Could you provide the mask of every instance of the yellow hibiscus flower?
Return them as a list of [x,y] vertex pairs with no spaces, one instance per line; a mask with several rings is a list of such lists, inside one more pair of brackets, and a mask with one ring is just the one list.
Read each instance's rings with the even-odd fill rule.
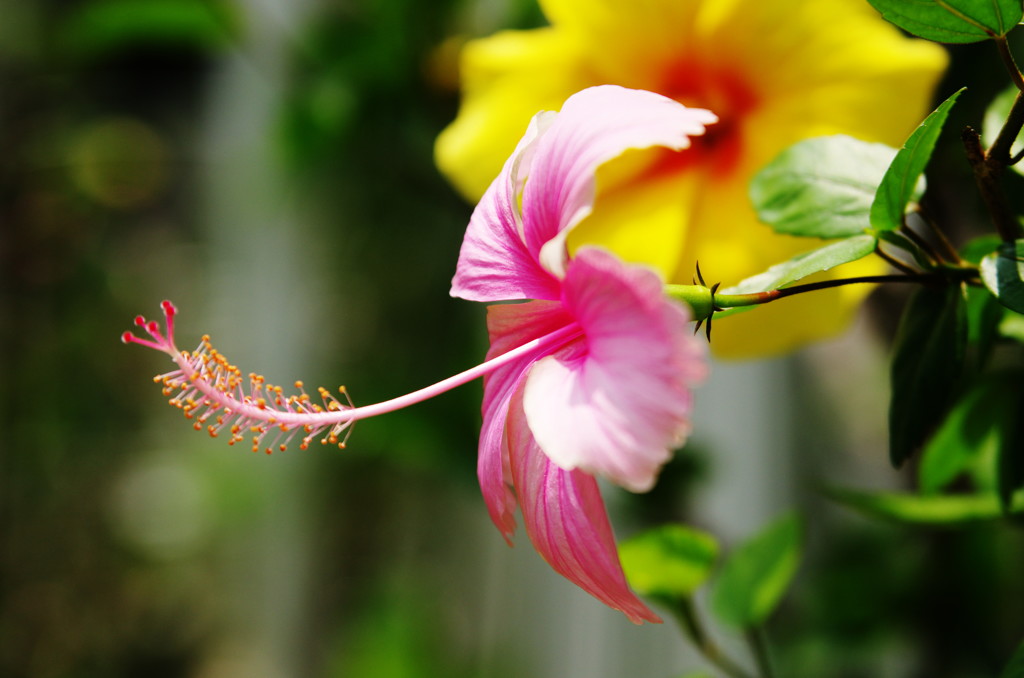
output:
[[[712,109],[721,119],[691,150],[674,156],[662,150],[631,153],[600,169],[594,213],[572,234],[570,248],[585,242],[605,245],[625,259],[654,266],[671,282],[690,283],[698,257],[708,281],[730,285],[816,245],[817,241],[777,235],[758,222],[746,194],[750,177],[783,149],[803,138],[839,133],[898,146],[927,112],[934,86],[946,63],[946,53],[936,44],[904,37],[861,0],[635,0],[539,0],[552,26],[528,31],[508,31],[467,43],[461,57],[463,100],[457,119],[438,137],[436,163],[467,198],[477,200],[508,157],[532,115],[541,110],[558,110],[569,95],[591,85],[614,84],[659,92],[689,105]],[[776,354],[843,330],[868,289],[856,286],[798,296],[716,322],[713,347],[720,356],[746,357]],[[828,276],[878,273],[882,265],[874,257],[831,271]]]

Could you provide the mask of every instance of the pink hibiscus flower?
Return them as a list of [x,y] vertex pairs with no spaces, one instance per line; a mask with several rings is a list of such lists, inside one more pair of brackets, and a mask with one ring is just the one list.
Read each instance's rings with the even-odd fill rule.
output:
[[525,304],[489,306],[490,358],[561,329],[575,326],[578,331],[563,343],[506,364],[486,376],[477,474],[492,520],[509,540],[515,528],[513,515],[518,500],[529,537],[540,554],[558,572],[635,622],[660,620],[628,589],[619,562],[613,536],[594,473],[633,491],[645,491],[690,430],[691,388],[706,374],[703,345],[689,335],[687,308],[664,297],[662,281],[649,269],[627,265],[601,249],[582,247],[570,259],[565,244],[568,232],[592,210],[597,167],[629,149],[662,146],[682,150],[716,118],[707,111],[687,108],[657,94],[611,86],[590,88],[568,98],[559,114],[543,113],[534,118],[527,133],[473,213],[461,252],[451,294],[474,301],[533,299]]
[[252,450],[283,448],[299,433],[303,449],[315,438],[344,447],[349,427],[355,421],[410,406],[484,375],[485,381],[478,470],[483,495],[493,521],[511,543],[517,503],[532,544],[554,569],[636,623],[661,620],[628,589],[595,475],[634,491],[649,490],[662,466],[690,432],[691,389],[705,374],[704,346],[687,331],[688,309],[664,296],[662,281],[652,270],[626,264],[604,250],[583,246],[570,258],[565,237],[593,208],[596,168],[629,149],[655,146],[682,149],[715,118],[710,112],[685,107],[660,95],[613,86],[586,89],[567,100],[560,113],[540,113],[472,215],[450,293],[473,301],[526,301],[488,307],[488,326],[491,342],[486,362],[424,389],[376,404],[354,408],[343,389],[341,399],[319,388],[320,403],[304,392],[289,396],[254,373],[247,378],[204,338],[195,352],[179,351],[174,342],[175,306],[163,301],[166,336],[158,323],[138,316],[134,322],[151,336],[145,340],[125,331],[121,339],[165,352],[177,368],[157,378],[170,398],[199,429],[236,443],[252,433]]

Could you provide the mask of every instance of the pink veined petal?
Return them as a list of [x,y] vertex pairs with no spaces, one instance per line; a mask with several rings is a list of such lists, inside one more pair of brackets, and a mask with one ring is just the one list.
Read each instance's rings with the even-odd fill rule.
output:
[[558,299],[558,282],[541,267],[526,247],[519,207],[519,197],[526,174],[531,164],[537,140],[550,125],[555,114],[546,112],[534,116],[524,136],[496,179],[492,183],[473,212],[462,244],[450,294],[467,300],[486,302],[529,299]]
[[568,98],[547,132],[538,139],[523,192],[522,203],[523,232],[528,251],[558,278],[562,276],[566,258],[564,242],[568,231],[590,213],[595,196],[595,172],[599,166],[628,150],[660,146],[678,150],[690,147],[689,137],[704,134],[705,125],[717,121],[716,116],[707,110],[690,108],[659,94],[609,85],[584,89]]
[[608,85],[584,90],[567,99],[560,114],[543,113],[535,116],[522,140],[475,209],[463,243],[451,291],[451,295],[475,301],[559,298],[556,278],[564,274],[566,238],[569,230],[590,212],[595,195],[594,174],[598,166],[632,148],[661,146],[678,149],[689,147],[689,136],[703,134],[705,125],[718,120],[710,111],[689,108],[658,94]]
[[[480,437],[478,463],[478,479],[491,518],[510,544],[515,525],[516,498],[511,488],[512,480],[509,470],[509,460],[505,429],[510,400],[523,381],[531,365],[545,354],[536,354],[511,363],[496,370],[485,378],[482,410],[483,422]],[[534,301],[529,303],[490,306],[487,320],[491,346],[487,355],[488,360],[527,342],[570,324],[572,320],[557,301]]]
[[629,490],[646,492],[653,484],[659,470],[690,432],[691,388],[705,376],[704,346],[687,329],[689,316],[684,307],[665,297],[659,276],[644,267],[624,264],[610,253],[591,247],[580,249],[568,267],[563,290],[563,304],[585,331],[584,352],[561,350],[533,364],[524,387],[524,409],[529,426],[542,451],[558,466],[569,471],[576,468],[606,477]]
[[614,537],[595,478],[580,471],[565,471],[552,464],[533,439],[522,411],[522,389],[514,395],[510,406],[507,429],[512,472],[527,532],[538,553],[558,572],[604,603],[623,612],[633,623],[662,622],[628,587],[619,560]]

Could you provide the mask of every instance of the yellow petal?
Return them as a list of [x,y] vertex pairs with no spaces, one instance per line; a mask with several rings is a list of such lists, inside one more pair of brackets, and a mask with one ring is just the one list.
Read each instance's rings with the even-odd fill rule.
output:
[[[677,163],[674,171],[650,171],[650,156],[627,157],[599,171],[595,211],[569,238],[570,249],[586,242],[607,246],[627,260],[651,264],[673,281],[690,282],[698,256],[709,282],[734,283],[821,243],[781,236],[758,223],[746,194],[752,175],[783,149],[806,137],[841,133],[898,146],[927,113],[932,90],[946,63],[945,52],[937,45],[905,37],[861,0],[635,0],[540,0],[553,28],[499,35],[468,44],[463,63],[464,102],[457,121],[438,139],[438,163],[468,197],[477,198],[499,170],[531,116],[540,109],[558,109],[566,97],[583,87],[607,82],[659,91],[689,104],[709,108],[723,119],[688,153],[696,161]],[[719,322],[713,349],[722,354],[747,355],[775,353],[836,332],[848,319],[867,290],[859,286],[789,299]],[[882,265],[874,260],[854,266],[877,272]],[[765,325],[753,335],[743,328]]]
[[651,66],[679,53],[689,43],[700,22],[699,13],[713,3],[687,1],[639,0],[624,3],[618,0],[540,0],[544,13],[563,35],[571,36],[585,46],[588,61],[610,83],[653,90],[659,85],[654,79],[659,73]]
[[530,31],[506,31],[488,38],[467,42],[462,55],[463,101],[457,119],[440,134],[435,145],[435,163],[467,199],[474,201],[480,197],[493,180],[525,131],[533,115],[543,110],[558,110],[567,97],[579,90],[597,84],[580,58],[577,43],[551,29],[539,29]]
[[639,151],[631,151],[599,168],[597,175],[598,193],[592,213],[575,228],[568,240],[570,251],[583,244],[595,244],[611,250],[624,260],[647,265],[657,270],[665,279],[669,279],[679,266],[679,260],[685,247],[694,196],[702,183],[699,173],[669,173],[638,180],[637,174],[656,160],[659,150],[646,149]]

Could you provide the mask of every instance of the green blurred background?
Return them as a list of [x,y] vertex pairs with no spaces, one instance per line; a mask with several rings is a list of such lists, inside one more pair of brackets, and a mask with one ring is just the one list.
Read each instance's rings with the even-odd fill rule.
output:
[[[474,477],[481,385],[472,385],[388,418],[359,422],[346,452],[320,448],[258,456],[193,433],[148,379],[169,365],[164,357],[117,341],[137,312],[156,317],[164,297],[179,306],[178,337],[183,349],[208,331],[232,361],[277,383],[346,384],[359,405],[407,392],[475,364],[487,349],[481,308],[446,295],[470,207],[456,196],[432,165],[432,143],[458,108],[456,57],[460,41],[504,28],[540,26],[544,18],[532,0],[400,0],[203,2],[199,0],[8,0],[0,5],[0,320],[3,435],[0,450],[0,677],[192,676],[206,678],[263,677],[675,676],[702,665],[671,625],[635,627],[549,571],[524,538],[510,551],[488,521]],[[899,486],[910,478],[888,470],[884,450],[884,344],[864,321],[853,336],[795,358],[719,367],[701,398],[696,437],[649,496],[608,495],[620,534],[669,519],[694,522],[734,542],[789,505],[813,509],[806,562],[795,591],[770,630],[783,676],[993,676],[1023,627],[1019,570],[1024,550],[1019,534],[995,527],[967,532],[922,533],[866,521],[823,506],[814,486],[828,477]],[[989,63],[969,48],[958,57],[961,70]],[[723,412],[746,417],[739,430]]]

